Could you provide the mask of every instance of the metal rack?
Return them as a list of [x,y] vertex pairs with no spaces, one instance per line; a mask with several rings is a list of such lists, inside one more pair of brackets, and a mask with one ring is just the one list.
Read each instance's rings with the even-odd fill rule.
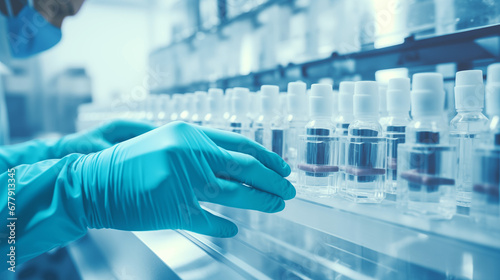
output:
[[[269,0],[248,11],[231,18],[227,18],[227,0],[217,0],[218,13],[218,17],[220,21],[219,25],[207,29],[202,27],[200,23],[201,21],[199,11],[197,11],[195,16],[198,23],[196,28],[197,30],[188,36],[181,39],[175,41],[167,46],[158,48],[158,49],[152,51],[150,55],[154,55],[158,53],[166,50],[178,44],[194,41],[200,33],[215,33],[219,32],[227,26],[231,25],[232,23],[248,19],[252,19],[255,23],[255,17],[261,12],[265,10],[271,6],[277,4],[288,4],[293,5],[295,2],[295,0]],[[193,0],[195,7],[199,8],[199,4],[200,0]]]
[[402,44],[378,49],[372,48],[364,50],[360,52],[344,54],[333,53],[327,58],[300,64],[290,64],[241,76],[223,78],[216,81],[203,81],[167,88],[160,88],[152,89],[151,93],[165,93],[188,92],[198,90],[205,90],[211,87],[227,88],[239,86],[247,87],[253,90],[257,89],[264,84],[277,84],[284,88],[289,81],[299,80],[310,81],[316,81],[321,78],[328,77],[341,80],[347,76],[358,74],[365,80],[374,80],[374,73],[378,70],[406,67],[412,69],[432,67],[438,64],[451,63],[457,63],[457,70],[469,69],[473,66],[483,66],[500,60],[500,24],[462,31],[451,34],[427,38],[418,39],[414,36],[407,37]]

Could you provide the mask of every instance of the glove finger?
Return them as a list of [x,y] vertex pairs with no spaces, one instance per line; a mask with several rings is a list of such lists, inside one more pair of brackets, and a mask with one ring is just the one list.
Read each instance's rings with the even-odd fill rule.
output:
[[227,150],[247,154],[252,156],[261,162],[266,166],[284,177],[290,175],[291,170],[288,164],[277,154],[269,151],[259,144],[239,134],[229,132],[205,127],[198,128],[203,131],[216,145]]
[[284,209],[285,205],[283,199],[275,195],[253,188],[245,186],[239,183],[218,178],[216,178],[213,183],[201,190],[197,194],[198,199],[204,201],[237,208],[255,210],[270,213],[278,212]]
[[130,139],[154,129],[155,129],[155,126],[144,122],[124,120],[118,120],[109,123],[105,125],[98,128],[97,129],[101,134],[104,139],[112,144],[114,144]]
[[235,236],[238,232],[237,226],[232,222],[228,220],[221,217],[215,215],[207,211],[200,208],[202,212],[192,218],[192,225],[183,229],[205,235],[216,237],[226,238]]
[[223,159],[218,162],[218,164],[213,164],[212,169],[215,175],[220,178],[227,179],[240,182],[255,188],[278,196],[286,200],[291,199],[297,194],[292,184],[277,173],[263,165],[262,163],[250,155],[231,151],[225,151],[225,155]]

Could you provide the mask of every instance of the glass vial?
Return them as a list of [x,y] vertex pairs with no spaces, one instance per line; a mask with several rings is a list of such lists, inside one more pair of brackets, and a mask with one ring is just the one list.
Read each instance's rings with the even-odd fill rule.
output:
[[195,97],[194,93],[187,93],[182,96],[183,102],[184,103],[183,110],[180,114],[180,120],[184,121],[189,123],[191,121],[191,117],[195,110]]
[[205,116],[203,121],[203,125],[209,127],[217,129],[224,129],[226,122],[224,118],[225,103],[223,92],[221,89],[216,88],[212,88],[208,90],[208,112]]
[[339,87],[338,100],[338,114],[334,121],[336,128],[336,134],[339,139],[339,172],[337,175],[337,181],[338,191],[342,196],[345,192],[346,188],[345,172],[346,168],[346,153],[347,149],[346,146],[347,142],[348,130],[350,123],[354,120],[353,109],[354,82],[346,81],[340,83]]
[[299,161],[297,166],[298,172],[298,190],[307,196],[320,197],[328,197],[333,195],[336,191],[333,187],[335,178],[338,171],[338,157],[337,153],[338,149],[335,145],[335,125],[332,121],[332,110],[331,106],[333,97],[332,86],[327,84],[313,84],[311,88],[311,92],[309,96],[309,122],[305,125],[306,134],[300,138],[299,153]]
[[232,98],[234,90],[231,88],[229,88],[225,90],[224,101],[224,112],[223,116],[226,122],[228,122],[230,117],[231,117],[232,113],[231,109],[232,105]]
[[233,89],[231,101],[231,116],[228,122],[228,129],[229,131],[241,134],[249,138],[250,139],[254,140],[254,136],[251,128],[252,124],[251,120],[248,116],[248,111],[249,97],[250,91],[246,88],[237,87]]
[[171,104],[171,113],[169,119],[170,122],[181,120],[181,116],[180,118],[181,113],[185,110],[185,101],[182,94],[176,94],[173,94]]
[[292,82],[288,84],[287,95],[287,124],[288,128],[286,138],[285,149],[286,149],[284,158],[290,166],[292,170],[288,180],[294,184],[297,180],[297,163],[298,157],[299,137],[305,135],[306,130],[305,128],[308,121],[308,117],[307,113],[308,107],[308,100],[306,94],[307,85],[302,82]]
[[388,120],[387,99],[387,95],[388,85],[384,83],[378,82],[379,88],[378,86],[379,94],[379,121],[383,128],[386,124]]
[[155,103],[154,115],[154,119],[155,123],[157,126],[161,126],[167,123],[170,110],[169,111],[170,96],[166,94],[160,94],[157,99]]
[[285,118],[282,114],[282,110],[280,110],[279,101],[279,87],[272,85],[262,85],[259,97],[260,105],[260,113],[254,125],[254,129],[255,141],[282,157],[284,156],[285,133],[286,129]]
[[353,107],[354,121],[349,125],[348,134],[346,140],[346,192],[343,194],[346,199],[359,203],[380,203],[385,197],[384,188],[386,172],[386,141],[383,135],[382,128],[378,120],[379,110],[379,100],[378,86],[377,82],[371,81],[363,81],[355,83],[353,99]]
[[443,87],[443,76],[438,73],[418,73],[413,76],[413,86],[411,94],[411,114],[413,119],[407,127],[406,132],[406,143],[398,145],[398,189],[397,198],[400,205],[407,213],[434,219],[451,219],[456,211],[456,191],[455,187],[456,165],[456,148],[449,145],[448,126],[444,116],[444,107],[445,93]]
[[397,191],[397,163],[398,153],[397,155],[398,144],[405,144],[405,135],[406,127],[410,122],[410,118],[409,114],[410,108],[410,78],[394,78],[389,80],[387,91],[387,107],[388,115],[383,123],[381,122],[385,137],[387,138],[387,166],[385,190],[386,194],[396,195]]
[[470,215],[482,226],[488,229],[500,231],[500,152],[500,63],[495,63],[488,67],[487,75],[486,96],[486,109],[487,113],[490,118],[490,122],[485,137],[483,145],[475,149],[473,159],[473,186],[472,201],[470,211]]
[[195,109],[193,113],[192,111],[191,122],[194,124],[199,125],[201,126],[206,115],[208,110],[208,97],[206,92],[202,91],[196,91],[195,94]]
[[483,75],[481,70],[470,70],[466,71],[461,71],[456,74],[455,91],[455,106],[458,114],[450,121],[450,144],[457,147],[458,171],[456,180],[457,198],[457,206],[470,207],[472,192],[472,173],[473,165],[472,156],[474,147],[478,147],[481,143],[481,136],[486,130],[488,123],[488,119],[482,112],[484,105],[484,94]]

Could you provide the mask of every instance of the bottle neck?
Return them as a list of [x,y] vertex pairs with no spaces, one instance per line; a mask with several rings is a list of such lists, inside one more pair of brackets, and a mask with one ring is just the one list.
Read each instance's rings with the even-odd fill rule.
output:
[[468,108],[464,109],[458,109],[456,110],[458,114],[463,113],[480,113],[482,112],[482,108]]
[[407,112],[392,112],[392,113],[390,112],[388,116],[391,117],[398,119],[409,119],[409,113]]
[[338,115],[340,118],[340,116],[350,118],[348,117],[353,118],[354,118],[353,112],[352,111],[350,112],[346,112],[340,111]]
[[425,122],[429,122],[442,121],[444,120],[444,116],[442,115],[418,115],[416,116],[412,116],[413,121]]
[[355,115],[354,118],[355,120],[362,121],[371,121],[378,122],[379,116],[377,115],[368,114],[366,115]]
[[311,120],[330,120],[331,118],[331,116],[319,115],[310,115],[309,118]]

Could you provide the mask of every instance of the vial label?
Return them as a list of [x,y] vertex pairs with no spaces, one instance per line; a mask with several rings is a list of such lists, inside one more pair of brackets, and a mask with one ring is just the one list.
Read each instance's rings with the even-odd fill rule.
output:
[[353,136],[360,136],[358,137],[352,137],[350,140],[348,155],[348,166],[345,171],[348,175],[348,180],[354,180],[355,175],[358,182],[373,182],[376,178],[376,176],[386,172],[385,170],[379,168],[375,168],[377,161],[377,146],[371,143],[378,143],[379,139],[371,139],[368,137],[374,137],[378,136],[378,131],[367,129],[355,129],[351,132]]
[[[310,170],[316,170],[319,168],[316,166],[328,166],[330,159],[330,144],[327,137],[330,135],[330,131],[326,129],[307,128],[307,136],[320,136],[314,141],[308,141],[306,148],[306,162],[308,166],[301,165],[301,169],[305,171]],[[316,177],[325,177],[329,175],[328,171],[324,172],[316,172],[307,172],[306,175]],[[323,167],[319,169],[324,169],[329,167]]]
[[385,197],[384,186],[385,188],[386,165],[385,161],[387,152],[386,147],[386,139],[378,137],[379,131],[368,129],[353,129],[345,141],[347,141],[346,150],[347,161],[345,168],[345,191],[341,191],[343,196],[347,199],[359,203],[380,203]]
[[257,128],[255,131],[255,141],[260,144],[263,145],[264,145],[264,129],[262,128]]
[[281,157],[283,158],[284,146],[284,130],[278,129],[273,129],[272,132],[272,151],[277,154]]
[[386,181],[386,185],[385,192],[391,194],[396,194],[397,188],[397,161],[398,153],[397,155],[398,144],[405,144],[405,134],[406,126],[388,126],[386,130],[387,146],[387,158]]
[[[417,145],[401,144],[398,149],[398,196],[397,198],[399,202],[405,205],[409,213],[434,219],[449,219],[456,213],[456,197],[455,176],[457,159],[455,147],[444,145]],[[424,137],[419,138],[421,142],[439,142],[434,132],[429,133],[423,133]]]
[[336,193],[335,185],[337,181],[336,173],[340,170],[337,163],[338,159],[337,145],[339,138],[332,135],[332,130],[319,128],[308,128],[306,131],[307,135],[300,137],[299,153],[299,157],[297,166],[298,184],[302,193],[309,196],[320,197],[329,197]]

